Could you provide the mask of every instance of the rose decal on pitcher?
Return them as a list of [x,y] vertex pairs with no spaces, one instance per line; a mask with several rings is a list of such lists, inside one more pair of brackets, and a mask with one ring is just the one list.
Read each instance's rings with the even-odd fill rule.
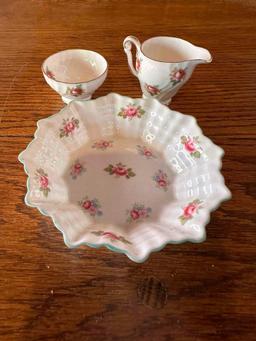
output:
[[139,72],[140,71],[142,59],[137,57],[136,56],[135,67],[137,72]]
[[182,81],[183,81],[186,75],[186,67],[185,69],[179,68],[174,68],[171,73],[170,75],[170,79],[173,86],[174,86],[178,84]]
[[105,238],[111,240],[109,241],[114,242],[119,241],[125,244],[132,244],[131,242],[126,239],[122,236],[120,235],[118,236],[112,232],[96,231],[91,232],[91,233],[97,236],[101,236]]
[[202,203],[204,203],[198,199],[195,199],[195,200],[191,202],[186,206],[183,209],[183,213],[179,218],[180,221],[183,226],[188,220],[191,220],[194,216],[194,215],[198,213],[199,209],[203,208],[202,207]]
[[41,168],[40,168],[36,170],[35,177],[39,184],[39,190],[43,193],[45,197],[47,197],[49,192],[50,192],[49,181],[48,174]]
[[154,86],[147,84],[145,84],[145,88],[148,93],[152,96],[155,96],[159,94],[160,92],[160,90],[158,86]]
[[73,134],[74,130],[79,128],[79,120],[73,117],[71,118],[63,119],[63,124],[62,122],[63,127],[58,131],[60,131],[59,136],[60,138],[65,137],[67,137]]
[[142,109],[141,106],[137,106],[130,104],[125,107],[121,108],[119,114],[118,112],[118,116],[123,117],[124,119],[128,118],[130,120],[137,117],[138,118],[140,118],[145,114],[145,110]]
[[110,164],[103,170],[109,173],[110,175],[114,175],[117,178],[124,177],[128,179],[135,176],[136,175],[133,171],[132,168],[126,168],[128,167],[120,162],[115,165]]

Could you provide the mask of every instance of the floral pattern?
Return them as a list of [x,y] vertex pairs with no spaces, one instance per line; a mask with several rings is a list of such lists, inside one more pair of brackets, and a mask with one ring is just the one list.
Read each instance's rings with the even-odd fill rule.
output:
[[192,157],[196,158],[200,158],[201,156],[201,152],[199,151],[197,146],[198,146],[200,142],[199,141],[199,137],[197,136],[192,138],[189,136],[181,136],[181,142],[184,146],[184,148]]
[[71,87],[67,87],[66,91],[66,95],[75,96],[73,97],[78,97],[84,94],[85,92],[85,90],[83,89],[81,84],[77,84],[79,85],[76,85],[70,88]]
[[105,140],[101,140],[96,142],[92,145],[92,148],[99,149],[103,151],[109,148],[113,147],[113,141]]
[[48,174],[41,168],[40,168],[36,170],[36,180],[38,181],[40,188],[39,186],[40,191],[42,191],[45,197],[47,197],[49,192],[50,192],[49,181]]
[[177,85],[179,83],[184,80],[184,79],[186,75],[186,67],[185,69],[179,68],[174,68],[171,73],[170,75],[170,79],[173,86]]
[[156,158],[156,157],[150,149],[149,149],[145,146],[137,145],[136,148],[137,146],[137,150],[139,154],[144,156],[148,159]]
[[137,72],[141,71],[140,70],[142,59],[137,57],[136,58],[135,67]]
[[153,179],[155,182],[157,187],[165,191],[165,192],[167,191],[170,184],[170,182],[166,173],[159,169],[155,174],[154,173]]
[[103,170],[109,173],[111,175],[115,175],[116,178],[123,177],[124,177],[128,179],[135,176],[136,175],[133,171],[132,168],[126,168],[128,167],[120,162],[115,165],[110,164]]
[[86,171],[86,167],[85,169],[84,167],[79,160],[76,160],[72,166],[71,165],[70,171],[70,175],[74,180],[80,175]]
[[149,207],[146,208],[144,204],[136,203],[135,203],[131,209],[126,211],[126,213],[128,216],[126,221],[129,223],[140,221],[150,217],[152,211],[153,210]]
[[195,214],[198,213],[199,209],[203,208],[202,207],[202,203],[204,203],[198,199],[193,200],[195,201],[190,202],[187,206],[183,208],[183,213],[180,217],[179,215],[179,219],[182,225],[184,225],[188,220],[192,219]]
[[140,118],[145,114],[145,110],[142,109],[141,106],[136,106],[132,104],[129,104],[125,107],[121,108],[119,114],[118,112],[118,116],[120,116],[124,118],[124,119],[128,118],[130,120],[136,117],[139,118]]
[[79,205],[88,213],[92,216],[94,217],[97,216],[102,216],[103,214],[102,209],[101,211],[101,206],[98,199],[95,198],[90,200],[87,195],[83,200],[79,202]]
[[122,236],[120,235],[118,236],[112,232],[96,231],[95,231],[91,232],[91,233],[97,236],[101,236],[106,238],[110,240],[112,242],[120,241],[121,242],[125,244],[132,244],[131,242],[126,239]]
[[159,94],[160,92],[160,90],[158,86],[154,86],[147,84],[145,84],[145,88],[148,93],[152,96],[155,96]]
[[55,80],[55,77],[53,72],[47,67],[46,68],[46,72],[45,72],[48,77],[54,80]]
[[79,128],[79,120],[73,117],[71,118],[63,119],[63,124],[62,122],[63,127],[61,129],[60,127],[59,133],[60,131],[59,136],[60,138],[65,137],[67,137],[73,133],[75,129]]

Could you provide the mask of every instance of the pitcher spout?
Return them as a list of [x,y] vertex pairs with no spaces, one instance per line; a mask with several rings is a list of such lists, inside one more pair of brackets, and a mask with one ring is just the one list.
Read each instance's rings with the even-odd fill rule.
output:
[[212,61],[212,57],[210,53],[207,49],[200,47],[196,47],[197,51],[196,51],[195,64],[199,64],[210,63]]

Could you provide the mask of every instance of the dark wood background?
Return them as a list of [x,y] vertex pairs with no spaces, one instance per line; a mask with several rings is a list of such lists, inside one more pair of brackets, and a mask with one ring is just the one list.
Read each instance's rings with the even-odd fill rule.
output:
[[[86,1],[0,0],[0,72],[1,78],[0,153],[0,340],[223,340],[255,340],[256,287],[255,262],[255,173],[256,155],[255,151],[256,79],[256,2],[252,0],[140,1],[124,1],[90,0]],[[213,56],[212,64],[199,66],[191,79],[174,99],[171,108],[196,117],[205,134],[224,149],[223,173],[233,196],[232,200],[224,203],[212,216],[207,229],[208,240],[201,244],[168,245],[160,252],[152,254],[144,264],[137,264],[104,248],[97,250],[86,247],[69,251],[64,244],[62,238],[50,219],[41,215],[37,210],[25,206],[26,178],[22,165],[18,163],[17,156],[33,138],[37,120],[59,111],[63,105],[59,96],[47,86],[43,79],[40,68],[42,62],[50,53],[69,48],[82,48],[95,50],[104,55],[110,64],[108,79],[94,96],[99,96],[114,92],[134,97],[140,97],[139,83],[129,72],[122,44],[123,39],[131,33],[142,40],[157,35],[178,36],[209,49]]]

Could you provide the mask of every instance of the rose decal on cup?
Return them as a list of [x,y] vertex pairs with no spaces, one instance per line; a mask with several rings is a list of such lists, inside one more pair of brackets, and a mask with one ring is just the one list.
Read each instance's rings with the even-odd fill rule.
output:
[[63,119],[62,128],[60,128],[59,132],[59,136],[60,138],[65,137],[67,137],[73,134],[74,131],[79,128],[79,120],[73,117],[71,118]]
[[77,97],[78,97],[84,94],[85,92],[85,90],[83,89],[81,84],[77,84],[79,85],[76,85],[70,88],[69,86],[66,90],[66,95]]
[[123,117],[124,119],[128,118],[127,119],[131,120],[134,118],[140,118],[145,114],[145,110],[142,109],[141,106],[136,106],[132,104],[130,104],[125,107],[121,108],[118,114],[118,116]]
[[98,149],[103,151],[108,149],[109,148],[113,147],[113,141],[107,140],[102,140],[95,142],[92,146],[92,148]]
[[183,81],[186,75],[186,67],[185,69],[179,68],[174,68],[171,73],[170,75],[170,79],[173,86],[174,86],[178,84],[182,81]]
[[71,165],[70,171],[70,175],[74,180],[78,178],[77,177],[86,171],[86,169],[79,160],[76,160],[72,166]]
[[136,147],[139,154],[144,156],[145,158],[149,159],[156,158],[156,157],[152,151],[148,148],[145,146],[137,145]]
[[83,200],[79,202],[79,204],[83,209],[84,211],[94,217],[97,216],[102,216],[103,214],[102,209],[101,211],[101,206],[98,199],[94,198],[95,199],[89,199],[89,198],[87,195]]
[[150,217],[152,210],[150,207],[145,207],[145,204],[135,203],[131,209],[126,211],[127,216],[128,216],[126,221],[129,223],[141,221]]
[[107,232],[101,231],[93,231],[91,233],[97,236],[101,236],[105,238],[110,240],[113,243],[117,241],[119,241],[125,244],[132,244],[131,242],[126,239],[122,236],[120,235],[118,236],[112,232],[105,231]]
[[170,184],[170,182],[166,173],[159,169],[154,175],[153,178],[154,182],[155,180],[156,186],[156,187],[161,189],[162,190],[166,192],[167,191]]
[[120,162],[115,165],[110,164],[103,170],[109,173],[110,175],[114,175],[117,178],[124,177],[128,179],[135,176],[136,175],[133,171],[132,168],[126,168],[128,167]]
[[39,190],[43,193],[45,197],[47,197],[49,192],[50,192],[49,181],[48,174],[41,168],[40,168],[36,170],[35,177],[39,184]]
[[186,136],[182,136],[181,138],[181,142],[184,146],[184,148],[191,156],[195,158],[200,158],[201,156],[201,152],[197,149],[199,149],[199,138],[198,136],[194,137]]
[[191,220],[194,216],[194,215],[198,213],[199,209],[203,208],[202,207],[202,203],[204,203],[198,199],[195,199],[195,200],[191,202],[186,206],[183,209],[183,213],[179,218],[180,221],[183,226],[188,220]]
[[46,72],[45,72],[48,77],[54,80],[55,80],[55,77],[53,72],[47,67],[46,68]]

